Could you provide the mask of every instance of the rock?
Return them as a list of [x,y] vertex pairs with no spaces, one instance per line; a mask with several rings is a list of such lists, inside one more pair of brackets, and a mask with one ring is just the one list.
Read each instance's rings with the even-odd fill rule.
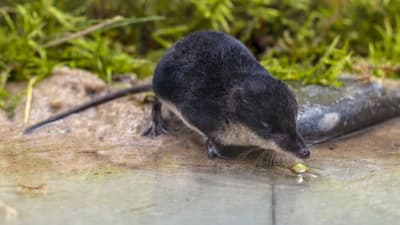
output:
[[[138,99],[143,99],[145,95],[140,95],[118,99],[109,103],[90,109],[78,114],[70,116],[64,119],[37,130],[33,135],[40,134],[67,134],[76,135],[84,137],[92,138],[96,141],[111,144],[124,144],[132,142],[132,137],[139,134],[142,130],[147,122],[149,108],[144,106]],[[40,83],[34,88],[29,121],[28,125],[45,119],[54,114],[68,109],[88,101],[94,96],[106,95],[109,91],[105,83],[95,75],[85,71],[63,67],[54,70],[53,75]],[[24,127],[23,124],[25,104],[25,99],[17,107],[14,125],[20,130]]]
[[[42,81],[33,89],[29,124],[45,119],[57,111],[61,111],[86,101],[88,101],[93,93],[99,93],[105,90],[106,86],[103,81],[92,74],[83,70],[73,69],[63,67],[61,68],[55,69],[52,76]],[[15,120],[18,125],[22,125],[24,117],[25,104],[25,100],[24,98],[16,109]]]

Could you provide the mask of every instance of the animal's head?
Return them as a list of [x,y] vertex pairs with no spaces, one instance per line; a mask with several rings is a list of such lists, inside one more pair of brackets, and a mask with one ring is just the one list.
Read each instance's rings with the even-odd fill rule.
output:
[[297,102],[295,96],[286,85],[282,82],[278,80],[278,84],[280,87],[275,93],[273,104],[275,108],[274,113],[273,119],[269,122],[271,129],[271,138],[276,145],[285,151],[292,153],[301,158],[307,158],[310,156],[310,152],[304,143],[303,138],[299,133],[297,127],[297,110],[298,112]]
[[288,152],[300,158],[308,158],[310,153],[297,129],[297,102],[295,96],[286,84],[272,77],[268,77],[254,82],[252,81],[247,84],[242,93],[243,99],[241,103],[241,110],[245,111],[242,119],[247,121],[247,122],[251,127],[263,140],[267,140],[264,145],[267,147],[273,146],[274,150]]

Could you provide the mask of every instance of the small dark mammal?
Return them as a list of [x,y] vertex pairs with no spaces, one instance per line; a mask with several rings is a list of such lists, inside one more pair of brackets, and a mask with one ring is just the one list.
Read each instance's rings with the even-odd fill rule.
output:
[[[155,137],[161,134],[167,134],[168,130],[161,115],[161,106],[165,107],[176,114],[186,125],[205,137],[209,156],[223,157],[219,150],[225,146],[253,146],[291,153],[302,158],[307,158],[310,154],[297,130],[296,120],[297,114],[297,103],[294,95],[283,82],[272,77],[257,61],[247,48],[237,40],[230,36],[217,32],[195,32],[178,41],[172,48],[167,51],[158,64],[153,77],[152,87],[157,97],[152,108],[150,127],[143,134],[147,136]],[[30,132],[35,128],[64,117],[68,115],[131,93],[136,93],[150,89],[149,85],[144,85],[131,88],[97,99],[60,115],[34,125],[26,129],[25,134]]]

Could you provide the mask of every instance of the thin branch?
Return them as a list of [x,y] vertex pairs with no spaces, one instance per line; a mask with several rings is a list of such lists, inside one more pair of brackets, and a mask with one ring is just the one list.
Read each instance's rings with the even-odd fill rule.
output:
[[76,32],[61,38],[53,40],[43,45],[44,48],[47,48],[56,46],[77,38],[84,36],[98,30],[124,20],[125,19],[121,16],[116,16],[112,18],[102,22],[89,27],[81,31]]

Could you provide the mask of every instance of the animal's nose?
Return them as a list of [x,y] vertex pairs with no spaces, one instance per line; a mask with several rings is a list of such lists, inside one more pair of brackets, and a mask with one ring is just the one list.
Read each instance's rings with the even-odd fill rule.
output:
[[311,153],[310,152],[307,148],[305,148],[301,149],[301,150],[297,152],[297,155],[301,158],[307,158],[309,157]]

